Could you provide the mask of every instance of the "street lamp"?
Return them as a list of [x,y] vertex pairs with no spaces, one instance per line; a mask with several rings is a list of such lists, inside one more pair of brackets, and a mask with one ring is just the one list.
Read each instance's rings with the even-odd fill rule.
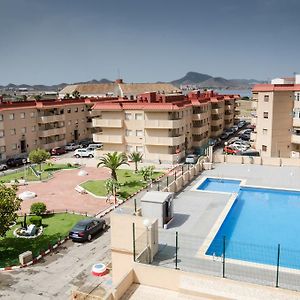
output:
[[150,263],[151,259],[151,248],[149,244],[149,230],[151,230],[151,223],[149,219],[144,219],[143,222],[143,224],[146,229],[146,239],[147,255],[147,262]]
[[226,140],[224,143],[225,153],[226,161],[227,163],[227,153],[228,155],[227,148],[228,143]]

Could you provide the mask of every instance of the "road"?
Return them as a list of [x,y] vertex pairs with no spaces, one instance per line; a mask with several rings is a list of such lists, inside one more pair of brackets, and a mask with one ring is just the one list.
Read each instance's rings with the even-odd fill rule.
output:
[[6,271],[0,273],[0,299],[40,300],[53,299],[70,299],[71,292],[79,287],[91,287],[97,285],[100,281],[102,277],[94,277],[91,273],[92,265],[98,262],[103,262],[107,264],[111,260],[110,243],[110,230],[108,230],[89,243],[75,243],[68,241],[60,247],[53,253],[47,256],[37,264],[26,268],[14,271]]

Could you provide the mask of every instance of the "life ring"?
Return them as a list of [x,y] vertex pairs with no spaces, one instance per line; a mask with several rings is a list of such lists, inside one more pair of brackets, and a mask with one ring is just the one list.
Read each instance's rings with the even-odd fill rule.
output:
[[107,273],[107,269],[105,264],[101,263],[96,263],[98,264],[94,264],[92,268],[92,274],[95,276],[102,276],[106,274]]

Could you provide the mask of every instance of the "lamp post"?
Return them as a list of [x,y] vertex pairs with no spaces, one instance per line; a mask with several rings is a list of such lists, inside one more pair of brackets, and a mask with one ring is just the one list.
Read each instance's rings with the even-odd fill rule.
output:
[[150,263],[151,261],[151,245],[149,245],[149,230],[151,230],[151,224],[149,220],[150,219],[144,219],[143,222],[144,227],[145,225],[146,231],[146,239],[147,255],[147,263]]
[[225,153],[226,161],[227,163],[227,154],[228,156],[227,147],[228,143],[226,140],[224,143]]

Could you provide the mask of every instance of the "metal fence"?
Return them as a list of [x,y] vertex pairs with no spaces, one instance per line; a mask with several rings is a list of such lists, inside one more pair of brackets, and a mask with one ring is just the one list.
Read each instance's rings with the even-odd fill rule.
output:
[[[249,243],[243,243],[229,240],[224,237],[218,240],[209,240],[196,236],[180,233],[173,231],[159,230],[159,247],[152,264],[164,267],[178,269],[190,272],[194,272],[248,282],[300,291],[300,250],[292,250],[284,247],[279,244],[275,245],[257,245]],[[136,249],[147,249],[145,239],[134,239]],[[146,263],[147,259],[135,260],[139,262]],[[202,248],[204,244],[207,245],[206,249]]]

